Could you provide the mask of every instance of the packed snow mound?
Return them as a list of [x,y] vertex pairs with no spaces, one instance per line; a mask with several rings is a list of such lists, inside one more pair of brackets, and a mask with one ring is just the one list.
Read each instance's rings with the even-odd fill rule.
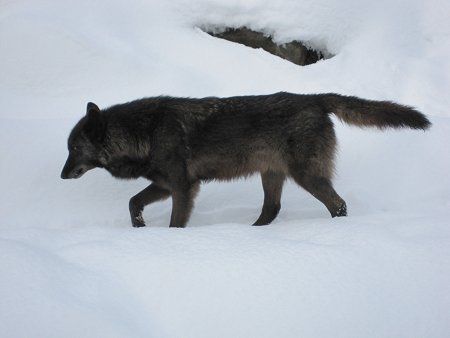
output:
[[[448,89],[450,62],[446,56],[450,40],[447,15],[450,5],[447,1],[411,1],[407,2],[334,0],[270,1],[179,1],[133,1],[124,6],[122,1],[102,1],[90,2],[68,1],[49,2],[45,1],[15,1],[2,3],[0,18],[2,27],[0,51],[2,56],[1,100],[8,103],[8,111],[2,111],[2,116],[41,117],[80,116],[86,100],[96,100],[103,106],[144,96],[167,94],[186,96],[234,95],[264,93],[283,90],[306,93],[332,91],[378,99],[393,99],[419,107],[430,115],[448,116],[449,97],[438,95]],[[280,43],[295,40],[307,42],[313,47],[330,51],[336,57],[305,68],[297,67],[259,50],[254,50],[212,38],[196,27],[209,26],[246,27],[271,34]]]
[[[450,186],[448,146],[450,139],[450,26],[448,1],[289,0],[131,1],[0,1],[0,186],[0,336],[9,337],[213,337],[446,337],[450,329]],[[339,148],[335,188],[348,203],[348,218],[331,219],[324,206],[291,182],[285,185],[280,215],[272,225],[259,228],[248,226],[258,217],[263,197],[259,179],[203,185],[187,229],[167,229],[171,208],[170,201],[149,206],[143,214],[149,226],[133,230],[128,217],[128,199],[148,184],[145,180],[117,181],[101,170],[92,170],[79,180],[61,181],[59,175],[67,155],[66,140],[72,126],[85,112],[86,102],[93,101],[101,107],[142,97],[163,94],[194,97],[263,94],[281,91],[300,93],[331,92],[394,101],[416,107],[430,118],[434,126],[427,132],[360,129],[335,122]],[[327,49],[336,56],[302,68],[270,54],[209,36],[198,27],[246,27],[269,34],[279,43],[294,40],[306,41],[312,47]]]

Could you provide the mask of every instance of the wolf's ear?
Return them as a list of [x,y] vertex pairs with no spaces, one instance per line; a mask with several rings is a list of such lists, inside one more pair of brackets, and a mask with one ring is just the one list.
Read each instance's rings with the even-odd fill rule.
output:
[[98,106],[94,103],[93,102],[89,102],[87,103],[86,114],[88,114],[92,111],[96,111],[99,112],[100,110]]
[[98,106],[94,103],[90,102],[87,105],[86,114],[86,118],[85,131],[87,136],[93,141],[99,141],[103,140],[105,133],[105,128],[106,124]]

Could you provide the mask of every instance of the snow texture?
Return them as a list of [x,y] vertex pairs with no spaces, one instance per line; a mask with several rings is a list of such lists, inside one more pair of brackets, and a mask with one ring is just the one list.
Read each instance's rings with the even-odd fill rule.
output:
[[[359,0],[263,0],[83,1],[0,1],[0,337],[448,337],[450,330],[450,160],[448,148],[450,140],[450,2],[442,0],[379,1]],[[272,93],[280,90],[301,93],[335,92],[373,99],[386,99],[414,106],[428,115],[434,125],[428,132],[363,130],[336,122],[339,150],[335,187],[348,204],[348,218],[331,219],[324,206],[291,182],[286,185],[280,215],[271,226],[249,227],[258,216],[262,202],[262,190],[258,176],[242,182],[204,184],[187,229],[168,229],[171,201],[151,205],[143,214],[149,226],[137,229],[129,226],[128,199],[148,184],[143,180],[119,182],[97,168],[78,180],[63,181],[58,177],[67,155],[66,140],[72,126],[84,114],[86,102],[93,101],[102,107],[142,97],[163,94],[198,97]],[[296,39],[329,51],[336,56],[302,68],[265,52],[209,36],[197,27],[226,27],[244,26],[273,35],[279,43]]]

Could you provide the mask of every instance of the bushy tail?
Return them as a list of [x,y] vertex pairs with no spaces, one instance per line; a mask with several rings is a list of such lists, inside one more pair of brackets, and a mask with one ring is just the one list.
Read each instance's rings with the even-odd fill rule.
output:
[[367,100],[350,96],[343,96],[336,94],[322,94],[322,103],[329,113],[334,113],[338,118],[346,123],[356,125],[361,127],[372,126],[382,129],[387,128],[401,128],[408,127],[414,129],[428,129],[431,125],[430,121],[423,114],[411,107],[406,106],[387,101],[379,101]]

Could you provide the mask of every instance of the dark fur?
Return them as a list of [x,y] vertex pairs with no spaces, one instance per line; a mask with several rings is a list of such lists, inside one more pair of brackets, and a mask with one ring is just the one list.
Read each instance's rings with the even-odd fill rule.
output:
[[154,182],[131,199],[129,206],[133,226],[145,226],[142,216],[142,209],[150,203],[172,197],[173,207],[170,223],[171,227],[184,227],[188,221],[200,182],[211,180],[228,180],[238,177],[246,177],[257,172],[261,174],[264,196],[264,202],[261,214],[253,225],[266,225],[274,220],[280,209],[280,200],[283,184],[287,176],[291,178],[325,205],[333,217],[347,215],[345,202],[332,188],[333,162],[335,155],[336,140],[330,113],[347,123],[363,126],[426,129],[431,125],[424,115],[411,108],[390,102],[373,101],[333,94],[299,95],[282,92],[270,95],[196,99],[164,97],[146,98],[101,110],[93,103],[88,104],[87,113],[73,129],[68,140],[69,156],[61,175],[62,178],[78,178],[88,170],[97,167],[106,168],[113,176],[126,179],[144,177]]

